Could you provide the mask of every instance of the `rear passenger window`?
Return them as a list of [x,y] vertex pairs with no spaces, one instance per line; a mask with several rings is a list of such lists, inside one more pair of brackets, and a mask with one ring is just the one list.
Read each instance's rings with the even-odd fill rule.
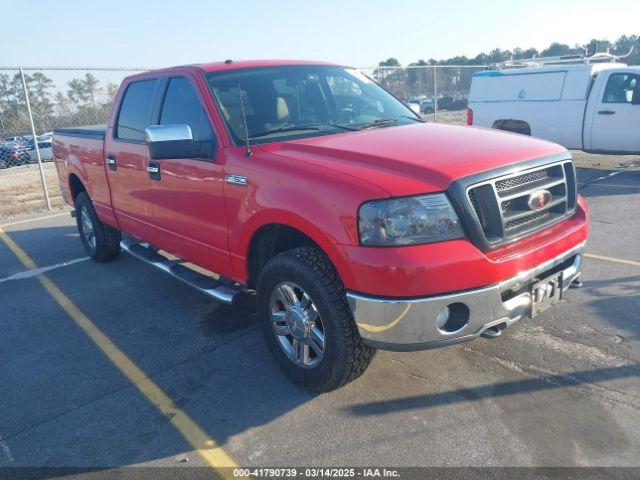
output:
[[213,139],[213,131],[211,125],[195,89],[187,79],[182,77],[170,79],[163,104],[160,120],[160,124],[186,124],[190,126],[192,131],[194,141],[199,142],[211,142]]
[[141,141],[145,141],[145,129],[149,123],[150,111],[156,80],[149,80],[134,82],[128,86],[121,104],[116,129],[116,137],[119,139]]

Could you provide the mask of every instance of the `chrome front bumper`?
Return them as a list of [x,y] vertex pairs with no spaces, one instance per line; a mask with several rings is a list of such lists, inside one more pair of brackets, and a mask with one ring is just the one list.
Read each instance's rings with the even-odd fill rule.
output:
[[[347,298],[361,336],[367,344],[380,349],[400,351],[410,351],[441,347],[474,339],[491,327],[504,328],[529,315],[532,304],[530,288],[536,281],[561,273],[561,289],[563,293],[580,275],[584,243],[551,260],[497,284],[463,292],[417,299],[390,299],[364,296],[353,292],[347,292]],[[436,318],[449,305],[453,322],[444,329],[437,327]]]

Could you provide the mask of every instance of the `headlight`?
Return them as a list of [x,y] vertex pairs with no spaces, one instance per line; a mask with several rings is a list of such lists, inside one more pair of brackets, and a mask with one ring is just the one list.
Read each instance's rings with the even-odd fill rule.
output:
[[465,237],[458,218],[445,194],[439,193],[417,196],[373,201],[365,203],[360,207],[358,219],[361,244],[368,246],[383,246],[420,244],[437,242]]

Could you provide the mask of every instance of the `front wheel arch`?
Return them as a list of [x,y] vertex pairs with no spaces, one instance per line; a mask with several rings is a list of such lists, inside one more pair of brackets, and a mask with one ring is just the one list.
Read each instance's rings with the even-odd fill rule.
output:
[[[261,270],[268,260],[279,253],[299,247],[311,246],[319,249],[328,257],[338,272],[343,282],[349,285],[354,281],[349,263],[337,240],[327,235],[302,218],[293,217],[294,221],[282,222],[282,218],[287,216],[284,213],[280,215],[264,217],[246,228],[241,236],[239,251],[244,255],[244,272],[238,272],[238,276],[244,278],[243,282],[251,287],[255,286]],[[260,252],[260,248],[264,241],[268,243],[274,241],[275,236],[279,237],[275,245],[271,245],[267,250],[268,256]]]

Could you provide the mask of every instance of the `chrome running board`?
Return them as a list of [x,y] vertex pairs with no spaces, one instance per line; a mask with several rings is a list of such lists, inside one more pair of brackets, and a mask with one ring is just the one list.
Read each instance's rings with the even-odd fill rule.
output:
[[131,240],[122,240],[120,244],[121,248],[133,256],[147,263],[189,285],[220,302],[227,304],[233,304],[241,290],[232,286],[224,284],[213,278],[195,271],[183,265],[183,260],[171,260],[160,254],[152,247],[147,244]]

